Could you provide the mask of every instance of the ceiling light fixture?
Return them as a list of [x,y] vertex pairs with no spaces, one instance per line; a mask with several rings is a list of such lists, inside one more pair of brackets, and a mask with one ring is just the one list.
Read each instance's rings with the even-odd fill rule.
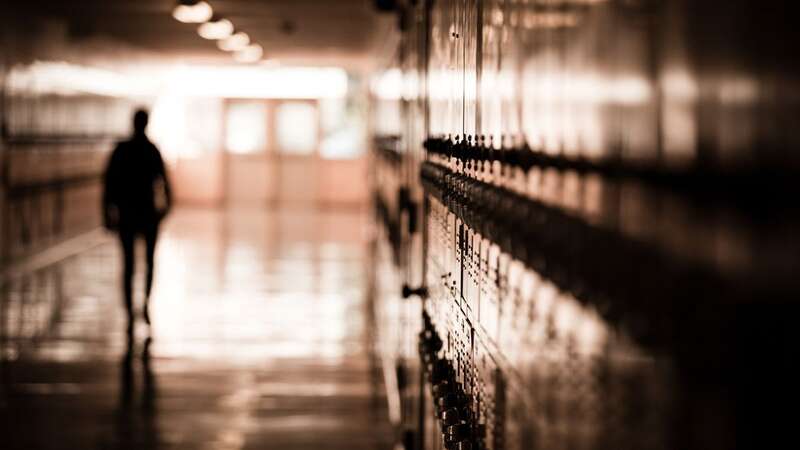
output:
[[190,0],[179,0],[172,13],[173,17],[180,22],[185,23],[202,23],[208,21],[213,15],[213,11],[210,5],[206,1]]
[[235,33],[224,39],[219,40],[217,44],[219,48],[224,51],[234,52],[244,50],[250,43],[250,37],[245,33],[240,31]]
[[239,51],[235,52],[233,56],[236,61],[242,63],[251,63],[258,62],[262,58],[263,54],[263,49],[260,45],[256,44],[251,44]]
[[217,40],[224,39],[232,35],[234,28],[233,24],[229,20],[222,18],[212,18],[212,19],[205,23],[201,24],[198,28],[198,33],[202,38],[210,40]]

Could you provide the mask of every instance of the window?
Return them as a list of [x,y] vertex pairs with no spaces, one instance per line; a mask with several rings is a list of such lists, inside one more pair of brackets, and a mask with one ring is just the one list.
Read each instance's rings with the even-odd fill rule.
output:
[[228,104],[226,115],[226,147],[230,153],[245,154],[259,153],[265,151],[267,138],[267,108],[265,103],[260,101],[233,101]]
[[277,140],[279,151],[285,154],[302,155],[311,155],[316,151],[318,132],[318,120],[316,107],[312,104],[305,102],[282,102],[276,110],[276,126]]
[[320,147],[320,156],[325,159],[350,159],[357,158],[363,154],[365,133],[364,120],[362,115],[363,109],[356,102],[344,99],[325,99],[320,101],[321,115],[323,135]]

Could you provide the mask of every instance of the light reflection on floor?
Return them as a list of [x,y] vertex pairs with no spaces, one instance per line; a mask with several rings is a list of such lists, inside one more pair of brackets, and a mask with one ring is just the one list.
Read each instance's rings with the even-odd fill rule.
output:
[[367,352],[369,335],[363,295],[364,217],[356,214],[331,213],[182,210],[173,215],[166,224],[157,253],[157,271],[151,309],[153,319],[152,340],[147,340],[147,327],[139,326],[133,346],[128,348],[119,293],[119,249],[111,237],[75,257],[4,285],[0,306],[0,445],[3,449],[24,448],[179,448],[183,449],[310,448],[386,449],[389,433],[381,387]]

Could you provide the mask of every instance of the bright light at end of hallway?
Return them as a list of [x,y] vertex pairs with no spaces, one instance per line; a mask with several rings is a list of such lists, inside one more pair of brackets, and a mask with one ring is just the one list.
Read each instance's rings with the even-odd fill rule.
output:
[[348,80],[346,70],[337,67],[321,68],[297,67],[273,68],[254,66],[248,67],[196,66],[185,66],[174,70],[168,77],[166,92],[189,97],[245,98],[252,99],[260,98],[305,99],[333,99],[346,97],[348,86]]
[[173,11],[173,17],[180,22],[185,23],[201,23],[205,22],[211,18],[213,14],[213,11],[210,5],[206,1],[188,0],[180,0]]
[[265,150],[267,130],[267,110],[264,101],[241,101],[230,103],[227,108],[227,114],[225,126],[228,131],[226,135],[226,147],[231,153],[246,154],[257,153]]
[[397,100],[402,97],[403,77],[402,72],[398,69],[389,69],[371,80],[371,88],[373,95],[382,100]]
[[[196,124],[196,119],[213,113],[204,108],[197,110],[198,101],[220,102],[224,99],[244,99],[251,100],[280,98],[287,99],[344,99],[348,89],[348,76],[343,68],[308,68],[296,67],[276,68],[259,65],[235,67],[227,66],[178,66],[166,69],[157,76],[159,89],[152,91],[153,103],[148,131],[151,137],[158,145],[167,160],[188,159],[195,158],[209,151],[214,151],[208,143],[210,134],[201,134],[213,128]],[[230,134],[227,149],[237,153],[248,153],[265,149],[263,139],[251,139],[263,125],[258,123],[260,115],[249,110],[237,116],[238,128],[245,131]],[[323,151],[331,150],[326,147]]]
[[179,157],[187,157],[196,156],[198,145],[193,145],[190,139],[186,122],[186,102],[184,98],[168,94],[159,96],[152,107],[149,131],[152,138],[161,148],[165,156],[169,160]]
[[143,79],[109,70],[63,62],[36,61],[29,65],[17,65],[13,66],[7,76],[7,92],[13,94],[33,93],[63,95],[67,96],[83,94],[92,94],[110,96],[129,96],[138,97],[145,96],[157,88],[159,80],[151,79]]

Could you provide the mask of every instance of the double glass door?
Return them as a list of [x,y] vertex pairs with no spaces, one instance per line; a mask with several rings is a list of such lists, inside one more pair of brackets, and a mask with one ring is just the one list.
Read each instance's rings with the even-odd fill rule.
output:
[[225,202],[230,205],[264,205],[279,204],[283,206],[299,207],[314,206],[318,201],[320,122],[318,103],[312,100],[255,100],[234,99],[226,101],[225,116]]

